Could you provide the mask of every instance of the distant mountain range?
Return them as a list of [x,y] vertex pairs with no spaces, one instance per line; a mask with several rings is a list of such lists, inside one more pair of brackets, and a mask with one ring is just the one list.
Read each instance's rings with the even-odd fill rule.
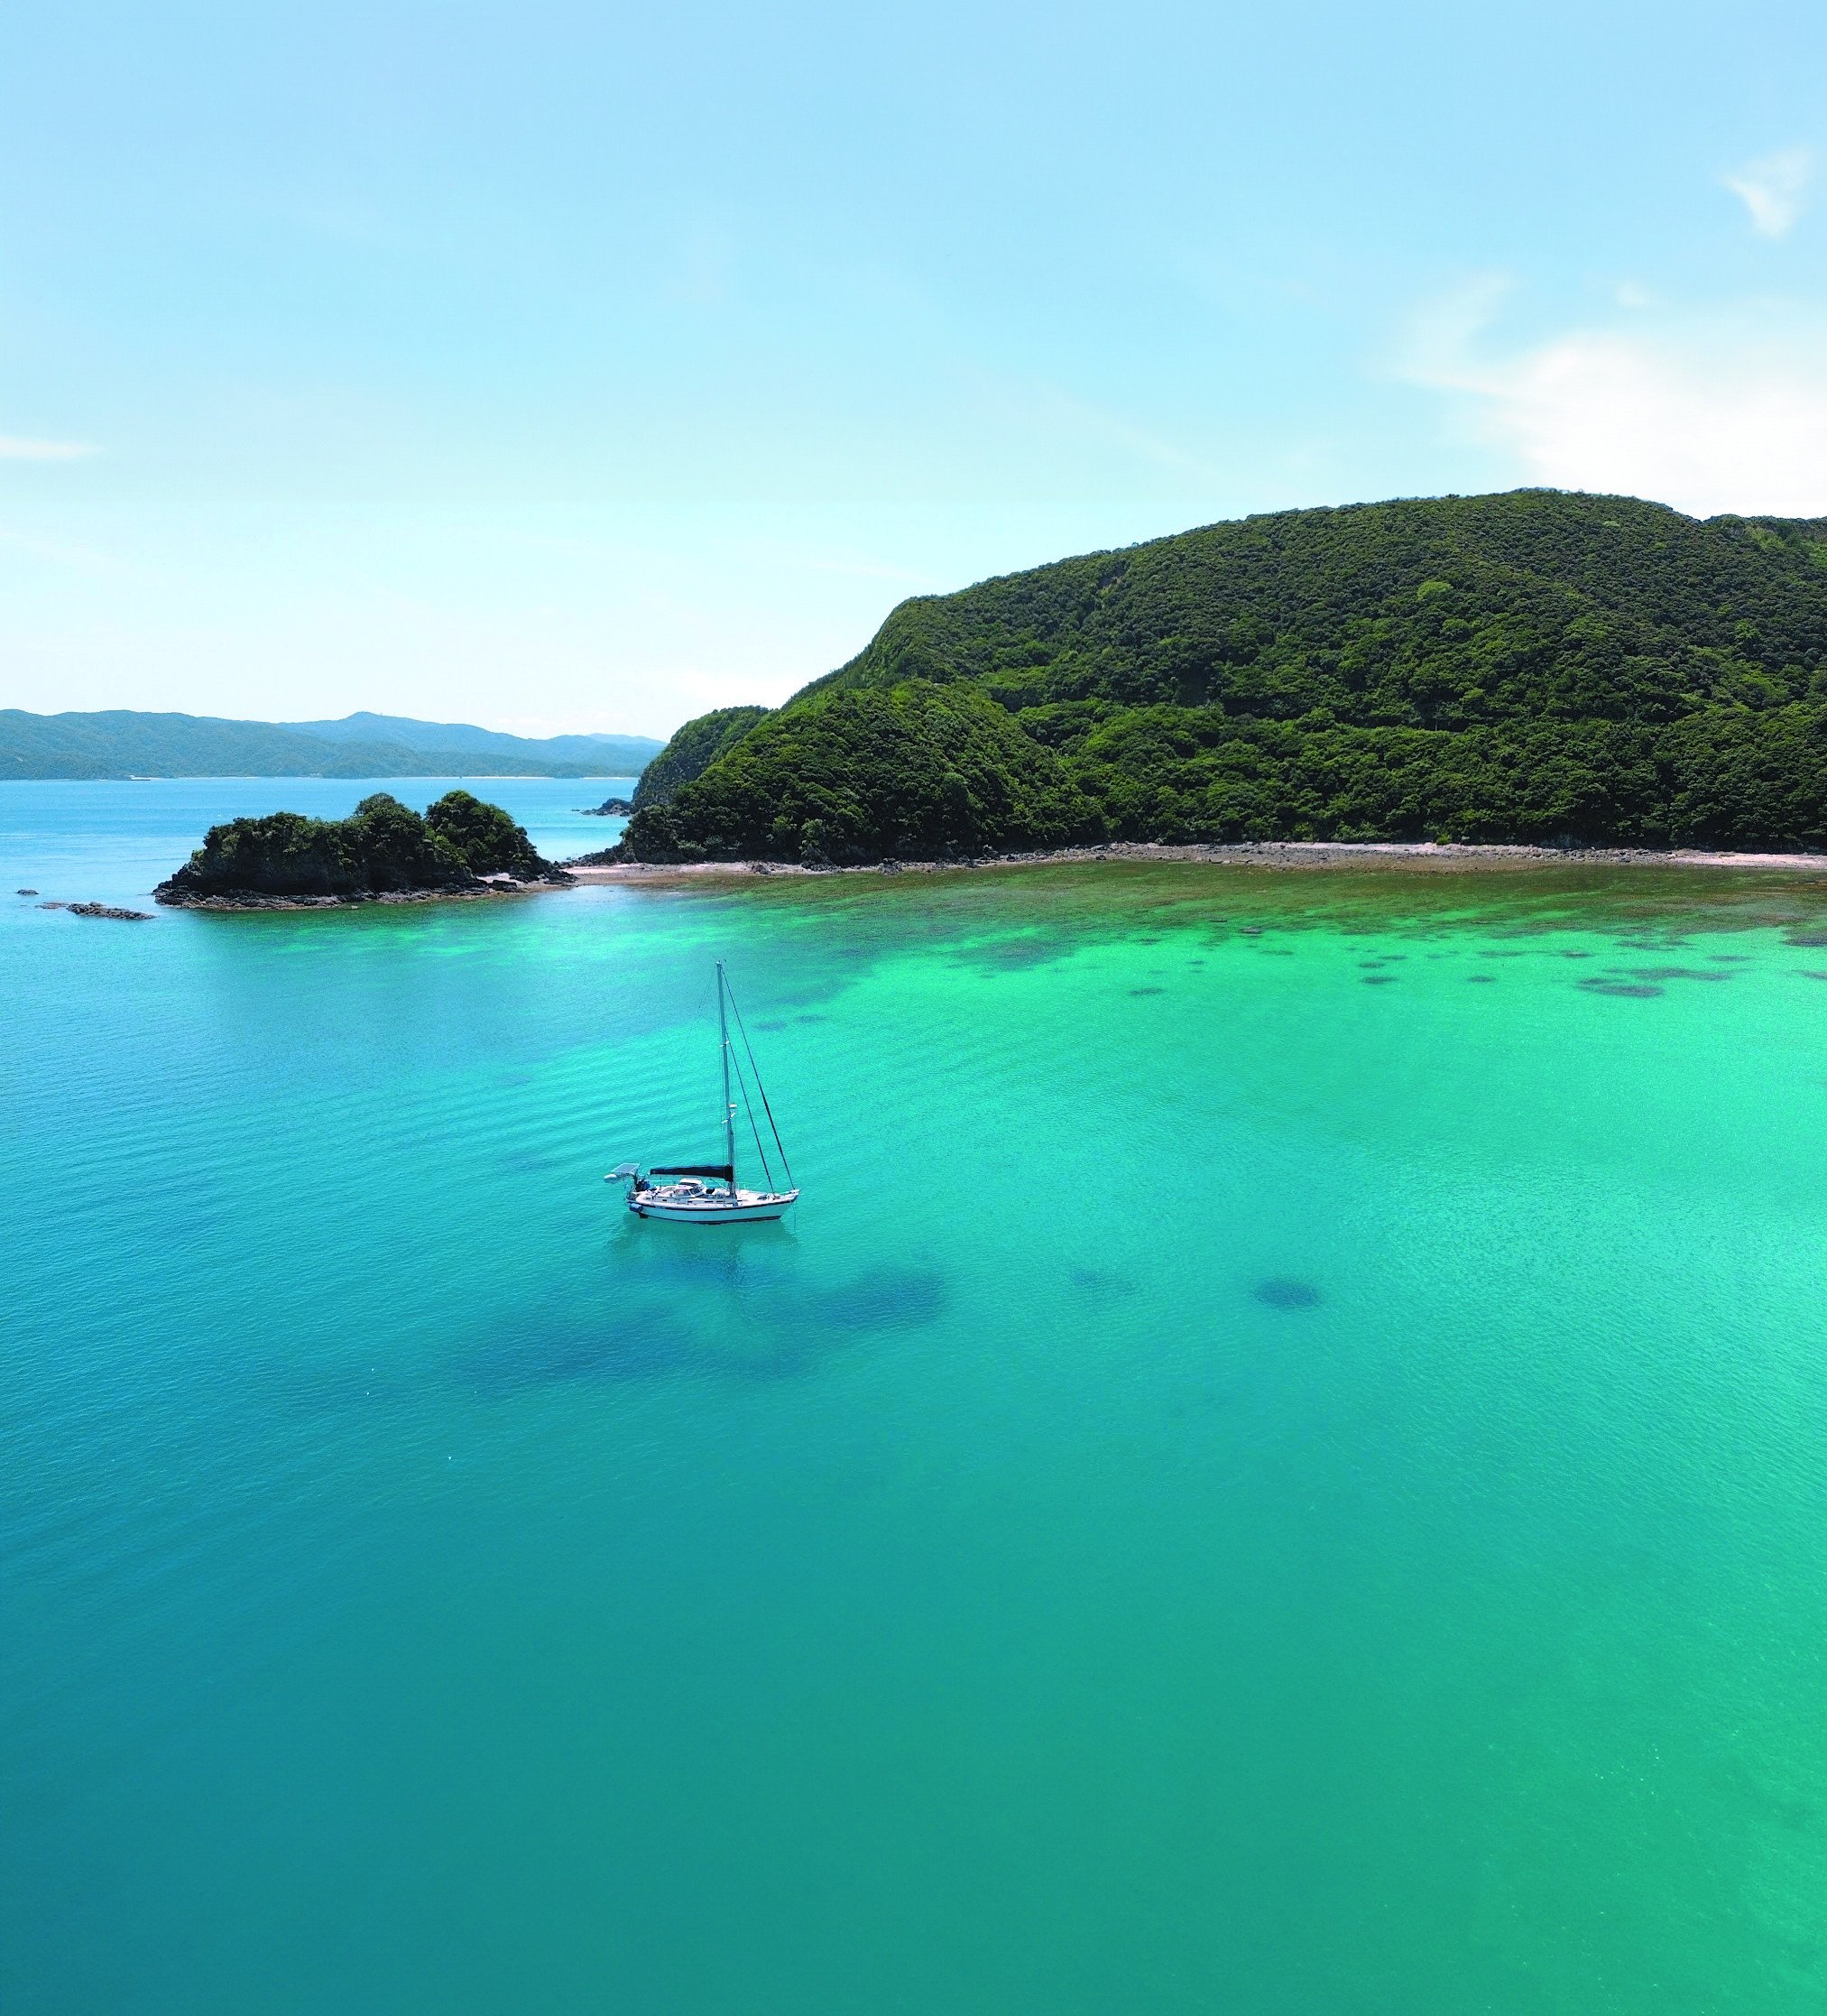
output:
[[438,724],[363,712],[333,721],[281,724],[125,710],[45,715],[0,708],[0,779],[78,779],[225,776],[309,776],[362,778],[528,775],[621,778],[638,775],[662,744],[655,738],[632,735],[577,735],[530,739],[461,724]]

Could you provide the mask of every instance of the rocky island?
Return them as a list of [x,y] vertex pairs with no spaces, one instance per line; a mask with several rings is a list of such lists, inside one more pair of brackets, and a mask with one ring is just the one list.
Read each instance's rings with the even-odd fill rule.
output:
[[326,820],[285,811],[212,827],[189,862],[152,892],[161,904],[220,910],[284,909],[471,897],[569,883],[570,875],[539,855],[523,829],[499,808],[458,789],[438,800],[422,817],[386,792],[370,795],[346,819]]

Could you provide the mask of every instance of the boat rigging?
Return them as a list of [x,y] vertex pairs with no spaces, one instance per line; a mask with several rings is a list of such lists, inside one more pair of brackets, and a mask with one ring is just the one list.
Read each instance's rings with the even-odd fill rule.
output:
[[[606,1174],[604,1181],[629,1183],[628,1207],[635,1216],[704,1225],[779,1220],[799,1197],[737,1003],[729,987],[723,960],[716,962],[718,1020],[723,1088],[724,1162],[714,1164],[653,1165],[643,1173],[640,1164],[626,1161]],[[736,1100],[732,1090],[739,1091],[767,1187],[760,1189],[741,1188],[736,1177]],[[784,1175],[785,1186],[778,1188],[755,1109],[757,1097]],[[734,1013],[743,1054],[735,1052],[729,1025]]]

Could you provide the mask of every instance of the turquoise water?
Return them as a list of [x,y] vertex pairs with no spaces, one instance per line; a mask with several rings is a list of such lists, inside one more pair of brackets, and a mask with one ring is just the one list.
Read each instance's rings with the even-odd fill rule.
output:
[[185,860],[210,824],[286,809],[324,818],[344,818],[369,792],[384,789],[419,810],[449,790],[462,788],[509,809],[548,858],[560,859],[604,848],[619,837],[626,820],[590,816],[581,809],[632,791],[632,779],[411,779],[400,780],[253,779],[0,783],[0,902],[18,885],[40,886],[47,898],[146,907],[152,888]]
[[[1817,2012],[1827,1994],[1827,1647],[1820,1591],[1827,1540],[1827,886],[1785,877],[1271,874],[1112,866],[626,890],[410,911],[87,921],[0,894],[5,1317],[0,1442],[0,2000],[10,2011],[1031,2012]],[[217,816],[367,788],[285,783],[0,787],[0,875],[51,897],[132,901]],[[708,1155],[716,1139],[711,959],[727,957],[807,1198],[792,1225],[723,1233],[630,1223],[600,1173],[623,1156]],[[539,830],[606,786],[492,787]]]

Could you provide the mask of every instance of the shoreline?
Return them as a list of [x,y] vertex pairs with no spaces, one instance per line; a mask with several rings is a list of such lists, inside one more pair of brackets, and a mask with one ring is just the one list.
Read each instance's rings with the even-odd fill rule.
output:
[[1294,873],[1379,868],[1441,874],[1521,873],[1546,868],[1607,868],[1734,871],[1827,878],[1827,854],[1737,853],[1696,849],[1597,848],[1566,849],[1531,845],[1400,842],[1281,841],[1225,844],[1113,843],[1094,846],[991,855],[943,861],[886,861],[863,865],[820,866],[750,859],[697,863],[561,863],[562,879],[487,883],[481,886],[325,896],[277,896],[251,892],[173,896],[152,892],[161,907],[221,913],[348,910],[380,905],[414,905],[557,893],[574,888],[626,883],[939,874],[1097,864],[1190,865]]
[[394,905],[485,900],[555,892],[574,885],[577,878],[567,872],[561,878],[521,881],[484,879],[482,885],[395,892],[364,892],[337,895],[297,896],[270,895],[255,892],[226,892],[198,895],[163,892],[169,884],[161,884],[152,891],[153,901],[165,908],[226,913],[363,909],[375,904]]
[[1100,862],[1173,863],[1301,871],[1384,865],[1439,873],[1516,873],[1549,866],[1702,869],[1827,875],[1827,854],[1737,853],[1703,850],[1607,847],[1568,849],[1526,844],[1279,841],[1223,844],[1113,843],[1093,846],[1004,854],[934,862],[890,861],[858,866],[824,866],[753,860],[685,863],[566,864],[577,886],[660,879],[762,876],[814,877],[952,873],[1001,868],[1081,865]]

